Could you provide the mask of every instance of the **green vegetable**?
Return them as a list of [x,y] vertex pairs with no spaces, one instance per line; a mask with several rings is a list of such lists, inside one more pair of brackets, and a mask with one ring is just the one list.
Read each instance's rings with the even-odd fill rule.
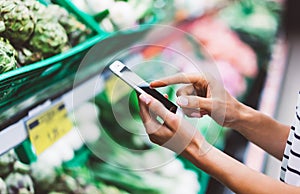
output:
[[13,168],[14,168],[14,172],[18,172],[24,174],[28,174],[30,171],[30,166],[21,162],[17,160],[18,161],[15,161]]
[[43,56],[41,52],[37,51],[34,52],[27,48],[23,47],[23,48],[17,50],[18,53],[17,58],[18,63],[23,66],[26,65],[27,65],[40,60],[43,59]]
[[42,17],[46,10],[45,11],[46,7],[46,6],[40,3],[39,1],[35,0],[21,0],[23,3],[34,15],[35,22]]
[[144,19],[148,15],[152,15],[153,13],[153,7],[154,1],[152,0],[144,0],[143,2],[136,0],[129,0],[128,3],[131,4],[135,11],[135,16],[136,14],[137,19]]
[[[83,193],[88,194],[102,194],[102,193],[96,186],[92,185],[88,185],[83,188]],[[111,192],[110,194],[112,194]]]
[[24,173],[29,173],[30,168],[29,167],[28,165],[24,164],[16,159],[18,158],[17,157],[13,150],[10,150],[10,151],[1,156],[0,157],[0,176],[2,177],[6,177],[9,173],[14,172],[18,172],[23,174]]
[[12,150],[8,152],[1,156],[0,157],[0,176],[3,177],[5,176],[13,170],[14,164],[17,159],[17,158],[14,152]]
[[66,174],[62,174],[57,178],[53,187],[53,190],[60,192],[71,193],[76,193],[76,192],[79,188],[78,184],[74,178]]
[[32,180],[29,175],[25,174],[16,173],[12,173],[8,175],[8,176],[5,180],[5,182],[7,186],[7,190],[9,194],[34,194],[34,189]]
[[13,45],[19,47],[25,43],[31,36],[34,30],[35,25],[35,21],[34,17],[33,12],[28,9],[20,0],[0,0],[0,13],[1,17],[0,21],[4,21],[3,22],[5,29],[3,33],[2,34],[11,41]]
[[61,52],[66,48],[67,44],[68,38],[64,29],[60,24],[55,22],[51,22],[48,20],[39,20],[36,24],[35,30],[33,36],[29,42],[30,47],[31,47],[33,52],[40,52],[46,57],[48,57]]
[[0,35],[9,40],[18,52],[17,52],[9,47],[2,46],[3,42],[9,42],[0,40],[0,73],[15,69],[16,69],[18,60],[19,65],[27,65],[62,52],[69,48],[69,46],[73,46],[85,40],[91,32],[85,25],[78,21],[77,21],[75,17],[67,12],[67,10],[57,5],[50,4],[48,7],[36,0],[0,0]]
[[136,174],[135,172],[131,171],[123,171],[119,168],[117,168],[108,164],[102,163],[93,163],[91,167],[92,172],[94,172],[94,177],[95,175],[96,180],[101,180],[116,186],[119,188],[129,191],[131,193],[132,193],[155,194],[160,193],[158,189],[151,187],[144,183],[142,177]]
[[[9,42],[8,40],[1,37],[0,38],[0,74],[6,72],[13,70],[17,68],[17,64],[16,57],[17,53],[15,49],[13,47]],[[1,171],[0,173],[1,175]]]
[[245,1],[238,1],[229,6],[221,12],[220,16],[235,30],[250,34],[251,35],[257,37],[261,41],[265,42],[265,44],[270,44],[274,39],[277,31],[278,25],[278,21],[280,9],[278,3],[270,1],[249,0]]
[[64,8],[57,5],[51,4],[46,8],[45,13],[44,18],[57,22],[63,26],[68,36],[69,42],[69,43],[73,46],[81,42],[86,39],[88,34],[90,34],[90,30],[83,24],[76,19],[73,15],[69,14],[67,10]]
[[51,189],[56,180],[56,175],[55,168],[50,165],[47,163],[41,161],[37,161],[39,162],[32,163],[30,167],[31,169],[31,174],[32,178],[35,183],[35,190],[39,193],[43,193],[48,190]]
[[106,194],[106,193],[109,194],[123,194],[128,193],[121,190],[116,187],[112,186],[106,186],[101,189],[101,193]]
[[7,188],[5,183],[1,177],[0,180],[0,194],[6,194],[7,192]]

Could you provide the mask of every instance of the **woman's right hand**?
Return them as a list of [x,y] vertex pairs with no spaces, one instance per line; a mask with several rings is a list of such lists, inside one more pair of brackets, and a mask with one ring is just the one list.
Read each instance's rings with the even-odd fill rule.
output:
[[206,114],[210,115],[213,119],[221,125],[227,127],[235,128],[238,123],[239,118],[242,110],[245,106],[239,102],[226,91],[222,85],[215,78],[210,75],[204,76],[200,74],[176,74],[176,75],[156,80],[150,83],[150,86],[154,88],[166,86],[176,84],[186,84],[177,91],[177,103],[183,110],[187,116],[194,117],[201,117]]

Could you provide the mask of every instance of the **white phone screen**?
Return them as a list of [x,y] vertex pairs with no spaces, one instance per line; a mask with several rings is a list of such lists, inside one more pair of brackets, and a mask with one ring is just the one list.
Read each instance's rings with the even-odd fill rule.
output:
[[135,89],[139,94],[143,91],[149,94],[158,100],[169,110],[175,114],[177,110],[177,106],[162,95],[161,93],[154,89],[150,88],[149,84],[126,66],[120,62],[114,62],[110,67],[111,71],[114,73],[129,85]]

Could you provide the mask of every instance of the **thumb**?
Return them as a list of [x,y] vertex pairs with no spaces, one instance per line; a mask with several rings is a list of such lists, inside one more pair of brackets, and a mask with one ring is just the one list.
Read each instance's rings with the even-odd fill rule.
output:
[[182,108],[191,108],[196,109],[198,108],[203,109],[209,112],[211,112],[212,108],[212,104],[211,99],[206,98],[197,96],[179,96],[176,101],[178,105]]

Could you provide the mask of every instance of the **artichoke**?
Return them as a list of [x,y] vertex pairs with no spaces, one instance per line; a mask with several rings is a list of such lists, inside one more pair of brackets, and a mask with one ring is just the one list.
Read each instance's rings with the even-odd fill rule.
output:
[[69,175],[65,174],[62,174],[61,176],[57,178],[56,183],[53,188],[56,192],[74,193],[78,190],[79,186],[76,180],[77,179],[75,179]]
[[69,17],[69,15],[68,11],[64,8],[59,6],[60,5],[51,4],[47,6],[45,11],[43,15],[43,18],[49,20],[56,21],[54,22],[59,22],[61,19],[64,20],[63,18],[65,18]]
[[[8,71],[16,69],[17,67],[16,55],[17,55],[16,51],[13,47],[9,42],[7,39],[1,38],[0,39],[0,74]],[[0,159],[0,164],[1,162],[1,157]],[[0,170],[1,168],[1,163],[0,165]],[[0,171],[1,173],[1,169]]]
[[7,190],[9,194],[34,194],[34,191],[33,182],[29,175],[25,174],[16,173],[12,173],[8,175],[9,176],[5,179],[6,187],[7,185]]
[[56,177],[56,173],[55,168],[48,164],[48,163],[40,161],[36,162],[31,164],[31,176],[33,180],[36,184],[35,183],[36,192],[41,193],[43,193],[53,187],[54,182],[55,184]]
[[7,192],[7,188],[5,183],[1,177],[0,180],[0,194],[6,194]]
[[18,52],[17,59],[18,63],[23,66],[26,65],[33,63],[37,61],[39,61],[43,59],[43,56],[41,52],[36,51],[34,52],[27,48],[24,47],[20,49],[16,52]]
[[13,171],[15,160],[16,162],[17,158],[14,152],[12,150],[8,152],[3,155],[0,156],[0,176],[3,177],[7,175],[8,174]]
[[73,46],[86,39],[86,36],[91,33],[89,29],[82,23],[77,20],[73,15],[69,14],[67,10],[64,8],[57,5],[52,4],[47,7],[45,13],[48,14],[44,16],[44,17],[54,21],[58,22],[63,26],[66,31],[67,35],[68,35],[69,43]]
[[66,48],[68,39],[66,32],[62,26],[58,23],[44,19],[37,21],[33,37],[30,39],[29,44],[33,52],[38,52],[42,53],[44,57],[48,57],[61,52]]
[[45,13],[46,6],[40,3],[39,1],[35,0],[21,0],[26,7],[31,11],[33,12],[35,20],[36,21],[42,17]]
[[2,21],[2,25],[1,29],[4,37],[8,38],[12,43],[14,46],[19,47],[22,45],[29,39],[33,32],[35,27],[34,16],[32,12],[19,0],[0,0],[0,17],[1,15],[0,21]]
[[15,162],[13,167],[14,171],[14,172],[18,172],[22,174],[26,174],[30,172],[30,166],[24,163],[23,163],[18,160],[16,161]]

